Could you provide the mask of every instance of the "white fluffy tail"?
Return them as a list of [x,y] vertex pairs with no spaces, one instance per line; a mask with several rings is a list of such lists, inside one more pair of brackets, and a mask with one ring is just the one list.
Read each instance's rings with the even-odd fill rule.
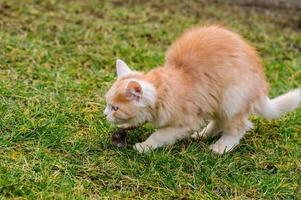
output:
[[261,101],[259,105],[255,108],[256,113],[268,119],[273,119],[278,118],[282,115],[297,108],[301,101],[301,87],[300,89],[296,89],[273,99],[266,98]]

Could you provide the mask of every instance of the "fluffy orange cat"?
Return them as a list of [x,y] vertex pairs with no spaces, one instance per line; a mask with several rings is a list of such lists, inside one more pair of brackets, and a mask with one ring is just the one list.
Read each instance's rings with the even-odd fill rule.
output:
[[[123,128],[135,127],[149,121],[158,128],[145,142],[135,144],[134,148],[140,152],[145,152],[166,145],[172,144],[181,139],[190,136],[194,138],[222,135],[210,148],[214,152],[220,154],[230,151],[238,144],[240,140],[253,125],[248,119],[249,114],[258,114],[270,119],[279,117],[283,114],[298,107],[301,100],[301,89],[297,89],[273,99],[268,99],[268,85],[265,79],[262,66],[255,50],[251,47],[238,35],[224,28],[215,26],[199,27],[187,31],[171,46],[167,53],[165,64],[161,67],[156,68],[147,73],[133,71],[122,61],[118,59],[116,65],[118,78],[106,95],[107,104],[105,114],[108,120]],[[197,131],[206,120],[210,122],[201,132]]]

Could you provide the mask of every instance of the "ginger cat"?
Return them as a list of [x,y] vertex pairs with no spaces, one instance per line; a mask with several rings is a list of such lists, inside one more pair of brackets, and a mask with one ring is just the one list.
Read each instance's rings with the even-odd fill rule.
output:
[[[269,119],[278,118],[283,114],[298,107],[301,100],[301,89],[297,89],[273,99],[267,98],[268,88],[262,66],[255,50],[246,43],[239,35],[224,28],[216,26],[208,27],[198,27],[187,31],[170,47],[167,53],[165,64],[161,67],[156,68],[147,73],[133,71],[122,61],[118,59],[116,65],[118,78],[106,95],[107,106],[104,113],[109,121],[123,128],[135,127],[147,122],[153,123],[158,129],[145,142],[135,144],[134,148],[140,152],[145,152],[166,145],[172,144],[181,139],[190,136],[194,138],[222,135],[210,148],[214,153],[222,154],[233,149],[248,130],[252,128],[252,124],[248,119],[249,114],[258,114]],[[210,123],[200,132],[196,132],[205,121]]]

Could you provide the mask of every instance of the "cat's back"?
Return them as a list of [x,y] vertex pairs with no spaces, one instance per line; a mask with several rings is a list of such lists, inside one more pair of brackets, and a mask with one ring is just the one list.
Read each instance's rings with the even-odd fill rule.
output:
[[261,67],[260,61],[255,50],[251,47],[237,34],[224,28],[217,26],[209,26],[207,27],[197,27],[189,30],[176,40],[167,52],[166,59],[166,66],[171,67],[180,68],[186,71],[203,68],[211,68],[223,66],[226,68],[230,66],[235,67],[236,64],[231,62],[248,62],[251,68],[261,74],[263,73]]

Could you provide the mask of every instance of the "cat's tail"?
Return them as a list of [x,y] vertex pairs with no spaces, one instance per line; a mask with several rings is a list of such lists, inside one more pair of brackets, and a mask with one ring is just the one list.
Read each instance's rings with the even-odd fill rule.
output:
[[299,105],[301,101],[301,88],[297,89],[296,89],[277,97],[273,99],[268,99],[270,98],[266,97],[260,101],[260,103],[255,106],[255,113],[261,115],[266,118],[269,119],[273,119],[278,118],[282,115],[297,108]]

